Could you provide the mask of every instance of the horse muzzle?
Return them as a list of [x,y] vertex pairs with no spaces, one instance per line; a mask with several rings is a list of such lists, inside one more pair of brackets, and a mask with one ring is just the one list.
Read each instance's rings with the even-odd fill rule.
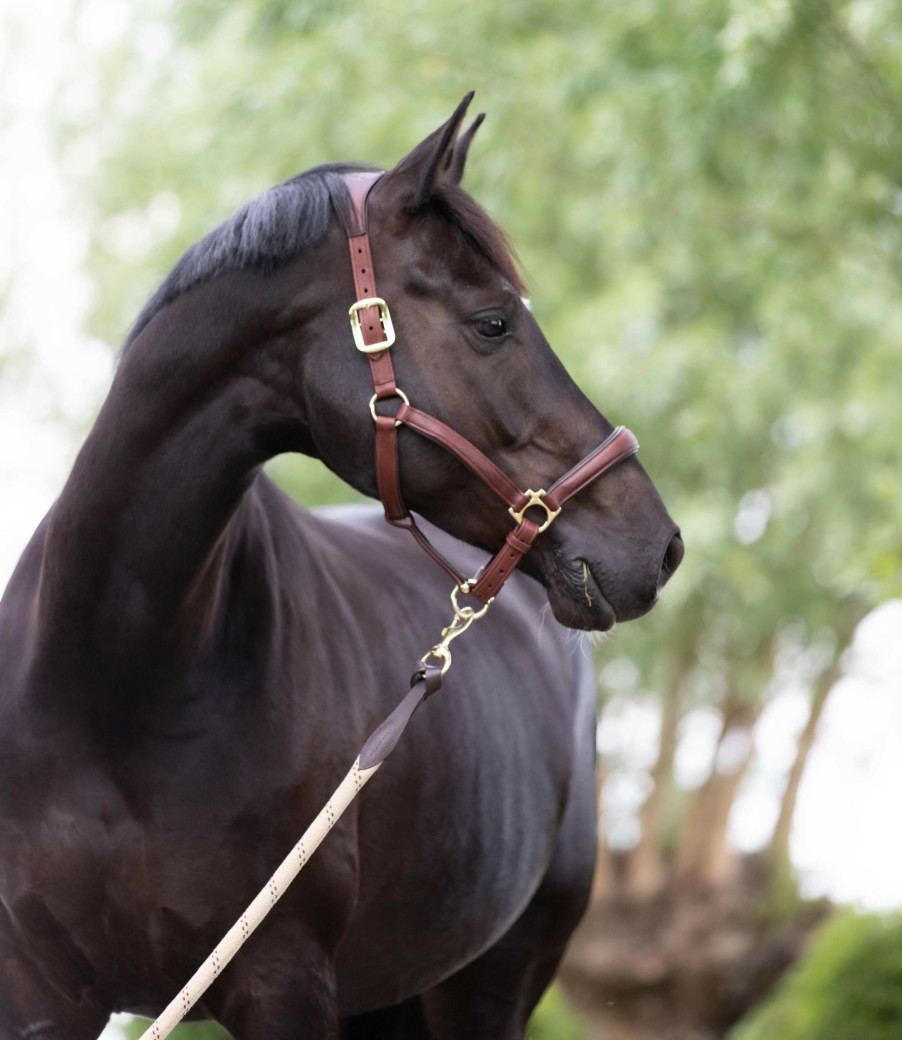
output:
[[684,544],[678,529],[670,522],[664,536],[658,540],[656,550],[638,550],[634,547],[617,545],[606,539],[591,552],[575,548],[583,539],[567,539],[535,554],[535,566],[529,568],[546,587],[550,606],[556,619],[567,627],[592,631],[608,631],[617,623],[635,619],[647,613],[654,607],[664,587],[680,565],[684,554]]

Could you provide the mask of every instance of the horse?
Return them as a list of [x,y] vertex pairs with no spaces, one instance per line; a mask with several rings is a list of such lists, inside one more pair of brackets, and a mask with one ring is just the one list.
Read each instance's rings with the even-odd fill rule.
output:
[[[138,317],[118,360],[111,387],[58,498],[26,547],[0,606],[0,1040],[92,1040],[115,1011],[156,1016],[241,911],[328,797],[374,724],[393,708],[422,652],[447,619],[449,577],[374,506],[308,512],[285,495],[262,470],[268,459],[289,451],[314,456],[365,496],[378,497],[374,448],[379,417],[405,397],[455,431],[520,487],[543,487],[616,431],[575,385],[541,334],[504,234],[460,186],[469,147],[482,116],[462,132],[469,94],[448,121],[381,176],[361,164],[320,165],[268,191],[188,250]],[[392,757],[336,826],[298,880],[194,1008],[191,1017],[216,1019],[236,1040],[519,1039],[587,904],[595,853],[595,696],[590,657],[572,630],[604,630],[649,611],[683,554],[681,536],[640,462],[631,453],[577,492],[550,527],[532,491],[533,546],[485,618],[458,645],[443,690],[418,711]],[[512,520],[491,489],[455,453],[393,418],[398,489],[440,554],[472,572],[509,537]],[[366,218],[381,295],[395,340],[368,357],[393,356],[398,389],[372,402],[371,369],[347,325],[356,290],[347,247],[355,219],[350,179],[370,176]]]

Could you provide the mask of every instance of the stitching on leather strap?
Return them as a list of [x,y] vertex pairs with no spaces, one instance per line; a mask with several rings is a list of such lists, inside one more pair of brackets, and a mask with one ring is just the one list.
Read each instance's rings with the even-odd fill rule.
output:
[[590,483],[621,461],[637,452],[639,447],[638,441],[633,433],[623,426],[618,426],[593,452],[555,482],[545,496],[545,502],[551,510],[558,509],[568,500]]
[[376,451],[375,449],[377,487],[386,517],[390,520],[400,520],[408,515],[400,494],[395,417],[378,415],[376,419]]
[[517,508],[526,503],[527,497],[486,455],[455,431],[436,418],[414,407],[404,404],[398,411],[397,419],[448,450],[480,477],[483,481],[506,505]]

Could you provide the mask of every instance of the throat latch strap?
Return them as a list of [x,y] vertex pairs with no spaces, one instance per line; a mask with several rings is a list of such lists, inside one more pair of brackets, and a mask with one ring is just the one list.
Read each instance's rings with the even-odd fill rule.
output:
[[[343,176],[352,200],[348,224],[348,243],[354,279],[356,300],[349,312],[354,343],[369,361],[374,391],[369,407],[375,424],[375,455],[377,488],[388,523],[409,530],[424,550],[450,575],[462,592],[488,604],[536,541],[559,514],[564,503],[612,467],[638,450],[638,441],[626,427],[617,427],[599,446],[545,491],[520,490],[480,449],[437,418],[414,407],[397,384],[390,354],[395,335],[388,304],[378,296],[371,245],[367,227],[367,197],[381,173],[351,173]],[[468,580],[432,546],[403,502],[398,458],[397,431],[402,424],[443,447],[469,468],[508,508],[516,524],[502,547],[475,579]],[[390,414],[380,414],[376,404],[395,398],[398,402]]]

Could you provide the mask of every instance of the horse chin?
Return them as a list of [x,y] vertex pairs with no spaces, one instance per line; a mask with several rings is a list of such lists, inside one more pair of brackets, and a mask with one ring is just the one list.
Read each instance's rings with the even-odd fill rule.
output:
[[559,563],[552,574],[546,576],[546,586],[549,603],[556,619],[564,626],[587,631],[608,631],[613,627],[617,619],[613,608],[603,593],[590,568],[583,560],[577,559],[563,564]]

